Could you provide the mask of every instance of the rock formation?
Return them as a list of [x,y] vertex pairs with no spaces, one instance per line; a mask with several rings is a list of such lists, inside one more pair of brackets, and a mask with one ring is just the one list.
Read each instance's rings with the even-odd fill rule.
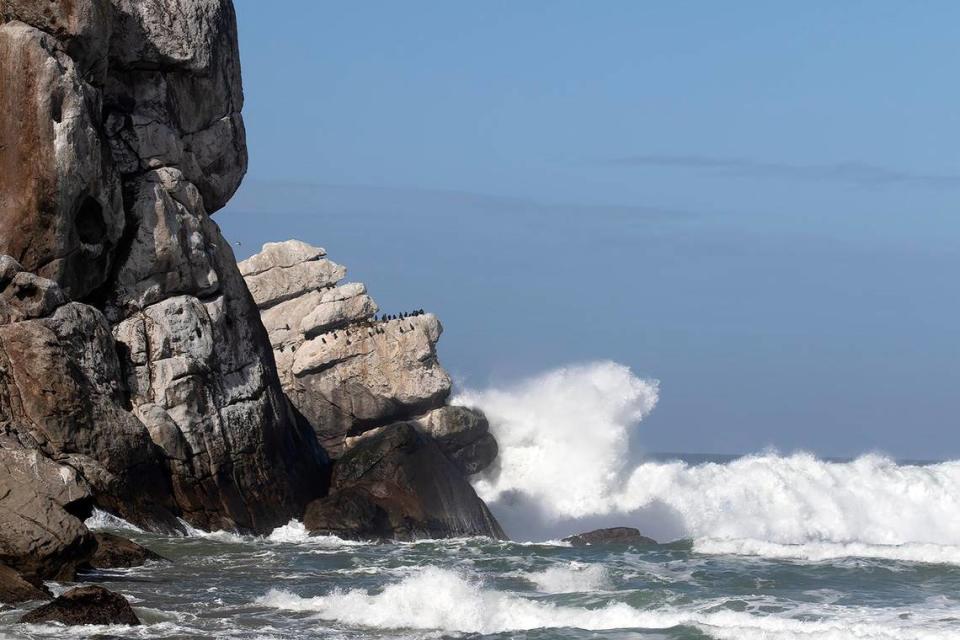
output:
[[24,614],[19,621],[24,623],[56,622],[67,625],[139,625],[140,621],[125,598],[98,585],[90,585],[70,589],[52,601]]
[[326,450],[335,460],[330,496],[310,504],[305,521],[308,528],[321,532],[372,537],[405,537],[479,534],[503,537],[503,532],[463,477],[485,469],[497,456],[497,446],[481,411],[445,404],[451,391],[451,379],[438,362],[436,348],[443,327],[433,314],[417,312],[375,320],[378,308],[361,283],[340,283],[347,270],[326,257],[326,250],[294,240],[265,244],[262,251],[239,264],[271,341],[283,388],[297,409],[313,427]]
[[594,545],[622,545],[626,546],[641,545],[652,545],[658,543],[653,539],[642,535],[638,529],[630,527],[613,527],[594,530],[564,538],[562,540],[576,547]]
[[304,519],[304,525],[311,532],[369,539],[440,537],[476,535],[504,538],[503,530],[466,480],[458,467],[445,455],[431,438],[421,433],[410,423],[396,423],[365,434],[335,463],[330,495],[309,504]]
[[0,169],[0,253],[13,256],[3,264],[14,277],[1,285],[11,309],[0,330],[0,423],[16,446],[35,449],[80,471],[98,505],[144,526],[174,526],[176,515],[199,527],[266,531],[300,514],[308,500],[324,493],[325,457],[309,430],[283,396],[265,333],[230,249],[208,214],[220,208],[236,189],[247,167],[235,15],[230,0],[76,0],[70,3],[0,0]]
[[283,386],[291,400],[312,426],[331,457],[339,457],[355,435],[398,421],[411,420],[438,443],[466,473],[477,473],[496,458],[497,448],[483,413],[463,407],[450,407],[445,404],[451,390],[451,379],[437,361],[436,345],[443,329],[438,319],[431,313],[416,313],[388,320],[373,320],[378,308],[361,283],[339,284],[346,274],[345,268],[326,258],[326,250],[295,240],[265,244],[261,252],[240,263],[240,269],[259,309],[273,348]]
[[48,599],[51,595],[45,587],[35,585],[27,581],[16,571],[4,565],[0,565],[0,603],[9,604],[15,604],[28,601]]
[[[0,526],[0,562],[37,586],[43,579],[68,579],[91,559],[97,543],[82,522],[94,505],[152,530],[181,528],[180,519],[198,528],[269,532],[327,496],[332,466],[323,444],[338,458],[357,436],[382,427],[385,441],[403,440],[363,479],[337,475],[342,490],[366,491],[397,528],[414,531],[500,532],[462,476],[487,466],[497,452],[481,413],[445,406],[451,381],[435,359],[441,325],[430,313],[383,323],[370,321],[377,308],[361,284],[337,285],[346,273],[320,250],[298,242],[271,246],[238,268],[230,247],[210,215],[222,207],[238,187],[247,163],[235,14],[230,0],[0,0]],[[423,519],[403,520],[383,496],[385,467],[398,476],[397,497],[419,507]],[[418,460],[447,480],[441,491],[406,458]]]
[[95,532],[94,536],[96,541],[96,549],[84,568],[101,569],[127,568],[141,566],[151,561],[167,561],[162,556],[126,538],[106,532]]

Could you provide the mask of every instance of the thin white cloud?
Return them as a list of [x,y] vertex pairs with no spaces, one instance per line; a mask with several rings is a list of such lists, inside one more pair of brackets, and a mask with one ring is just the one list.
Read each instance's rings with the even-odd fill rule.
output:
[[706,171],[728,175],[758,178],[771,178],[822,182],[829,181],[865,186],[907,185],[940,188],[960,188],[960,175],[918,173],[859,162],[851,162],[820,164],[798,164],[761,161],[745,158],[676,154],[644,154],[619,157],[611,160],[606,164],[623,167],[659,167]]

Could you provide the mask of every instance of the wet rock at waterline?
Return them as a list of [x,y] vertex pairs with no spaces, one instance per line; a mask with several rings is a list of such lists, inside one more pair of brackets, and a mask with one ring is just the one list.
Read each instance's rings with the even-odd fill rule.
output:
[[90,585],[71,589],[47,604],[42,605],[20,617],[20,622],[27,623],[57,622],[68,626],[79,625],[140,625],[140,622],[127,600],[123,596],[96,585]]
[[124,537],[106,532],[94,532],[97,546],[95,551],[87,563],[90,568],[99,569],[127,568],[141,566],[150,561],[168,561],[160,555]]
[[614,527],[594,530],[565,538],[562,540],[569,543],[573,546],[604,545],[645,545],[658,544],[654,539],[642,535],[638,529],[629,527]]
[[0,603],[13,604],[30,601],[50,599],[51,595],[45,586],[29,583],[16,571],[5,565],[0,565]]
[[407,539],[478,535],[505,538],[504,532],[457,467],[440,449],[434,441],[420,432],[411,423],[396,423],[366,434],[336,462],[331,483],[331,495],[310,504],[305,513],[304,524],[311,533],[330,534],[350,538],[377,539]]

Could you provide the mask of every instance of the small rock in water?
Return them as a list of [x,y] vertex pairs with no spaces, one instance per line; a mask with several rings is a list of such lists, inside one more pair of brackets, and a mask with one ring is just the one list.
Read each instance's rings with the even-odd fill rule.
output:
[[114,534],[103,532],[96,532],[97,549],[88,562],[89,566],[96,569],[126,568],[141,566],[148,561],[167,561],[162,556],[128,539]]
[[658,544],[655,540],[642,535],[638,529],[630,527],[613,527],[611,528],[599,529],[564,538],[563,542],[569,542],[573,546],[581,546],[605,544],[628,545],[641,545]]
[[101,625],[116,624],[137,625],[141,624],[127,601],[123,596],[96,585],[72,588],[54,600],[27,613],[20,618],[20,623],[59,622],[66,625]]

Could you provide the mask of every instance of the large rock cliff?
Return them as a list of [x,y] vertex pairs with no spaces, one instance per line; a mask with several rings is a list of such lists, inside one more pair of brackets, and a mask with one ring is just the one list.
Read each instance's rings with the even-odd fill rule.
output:
[[[91,487],[95,502],[141,524],[173,523],[176,515],[199,527],[266,531],[301,513],[307,501],[325,491],[325,458],[313,435],[283,396],[267,338],[229,246],[208,214],[220,208],[237,188],[246,168],[241,86],[234,11],[229,0],[77,0],[55,3],[32,0],[1,0],[0,16],[0,254],[8,254],[12,278],[0,286],[18,309],[0,330],[0,422],[12,440],[81,471]],[[24,300],[38,301],[25,313]]]
[[[36,585],[43,579],[70,577],[96,547],[82,521],[96,505],[145,527],[168,530],[183,526],[265,532],[322,504],[330,530],[344,514],[330,500],[331,461],[321,442],[338,458],[365,431],[385,428],[384,460],[365,471],[370,483],[341,467],[335,488],[364,493],[371,509],[410,534],[502,533],[463,477],[488,464],[497,451],[481,414],[444,406],[451,382],[435,360],[440,324],[431,314],[373,323],[377,308],[360,284],[336,286],[345,273],[318,249],[294,242],[277,246],[239,266],[211,214],[222,207],[238,187],[247,163],[235,14],[230,0],[0,0],[0,560]],[[417,506],[412,521],[399,504]]]
[[362,283],[341,283],[347,269],[326,257],[326,250],[294,240],[265,244],[261,252],[239,264],[267,329],[285,391],[335,461],[330,496],[310,505],[305,523],[312,530],[377,537],[484,534],[503,538],[502,531],[465,478],[488,467],[498,453],[485,416],[477,410],[445,404],[451,391],[451,378],[438,362],[436,346],[443,329],[437,317],[421,310],[393,315],[382,314]]

